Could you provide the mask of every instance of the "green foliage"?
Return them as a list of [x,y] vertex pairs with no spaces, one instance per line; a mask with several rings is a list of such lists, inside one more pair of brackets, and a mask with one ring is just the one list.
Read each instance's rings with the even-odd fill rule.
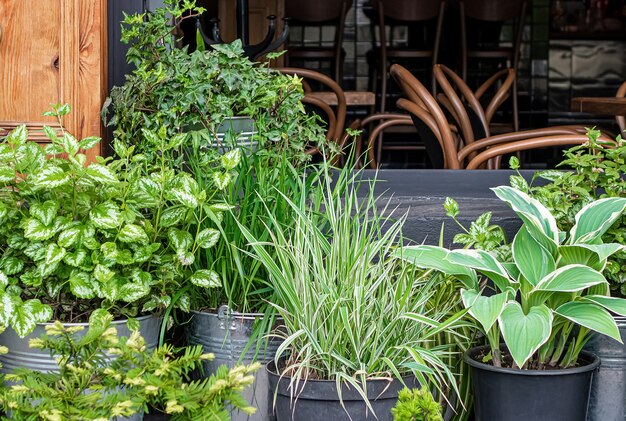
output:
[[[575,224],[575,215],[584,206],[600,198],[613,197],[626,197],[626,185],[623,174],[626,173],[626,143],[619,135],[615,142],[598,141],[600,132],[596,130],[588,130],[589,142],[565,151],[565,158],[559,165],[573,169],[573,171],[544,171],[538,175],[550,182],[544,186],[537,186],[523,190],[529,192],[555,215],[559,229],[567,231]],[[609,281],[612,294],[617,296],[626,297],[626,252],[620,251],[610,257],[604,273]],[[603,241],[626,244],[626,221],[621,216],[603,236]]]
[[[104,119],[111,112],[107,125],[115,127],[115,138],[127,145],[137,145],[137,150],[150,157],[158,152],[149,138],[139,142],[143,128],[154,131],[166,126],[167,136],[182,135],[179,153],[170,155],[174,165],[181,168],[191,148],[195,154],[200,147],[202,153],[212,158],[219,154],[218,149],[210,146],[218,143],[216,132],[226,117],[247,116],[254,120],[259,133],[255,139],[267,153],[286,153],[294,162],[308,161],[310,156],[304,153],[309,143],[328,147],[317,116],[307,114],[301,102],[304,95],[300,79],[283,75],[264,64],[254,63],[244,56],[241,41],[237,40],[230,44],[213,45],[205,51],[198,50],[191,53],[177,47],[177,41],[172,34],[183,19],[192,18],[202,11],[191,1],[182,2],[168,0],[165,7],[157,9],[148,16],[137,14],[126,16],[122,31],[122,41],[130,43],[127,60],[136,67],[123,86],[114,88],[103,110]],[[229,144],[235,140],[231,137],[226,139]]]
[[421,276],[398,259],[390,258],[389,254],[402,244],[401,229],[404,218],[394,222],[386,212],[379,212],[369,183],[364,183],[359,194],[359,174],[353,175],[351,170],[344,170],[334,176],[322,170],[319,185],[309,195],[302,195],[297,202],[287,200],[294,211],[294,224],[288,227],[272,218],[268,227],[270,238],[262,242],[242,227],[254,250],[256,256],[266,268],[275,291],[275,306],[284,320],[283,343],[277,351],[277,366],[281,367],[280,359],[284,358],[285,366],[283,372],[290,379],[295,399],[305,379],[327,379],[337,381],[337,391],[343,382],[366,397],[366,380],[373,377],[415,375],[422,384],[433,384],[445,393],[456,390],[456,380],[445,359],[454,351],[453,342],[439,343],[437,339],[441,333],[450,333],[456,343],[468,343],[460,329],[464,324],[463,313],[452,313],[459,301],[458,295],[440,297],[438,293],[444,282],[441,277]]
[[[609,198],[593,201],[581,209],[575,216],[575,223],[568,235],[558,229],[555,217],[541,203],[519,190],[506,186],[493,188],[497,196],[511,207],[524,223],[512,242],[512,259],[502,260],[484,250],[451,250],[430,246],[410,246],[404,248],[402,257],[420,267],[437,270],[457,277],[465,284],[461,292],[464,305],[480,325],[490,344],[493,366],[509,365],[525,369],[566,368],[576,364],[581,350],[593,330],[621,342],[616,323],[609,311],[619,314],[626,314],[626,300],[610,297],[608,283],[602,273],[607,263],[607,258],[624,247],[613,243],[603,244],[601,238],[626,209],[626,198]],[[491,296],[482,295],[483,278],[491,280],[495,291]],[[510,364],[503,360],[500,347],[501,335],[513,360]]]
[[398,393],[398,402],[395,407],[391,410],[394,421],[443,421],[441,406],[436,402],[429,390],[425,388],[419,389],[411,389],[405,388]]
[[241,391],[254,381],[252,374],[260,365],[238,366],[229,371],[225,366],[220,367],[215,374],[204,380],[192,381],[189,376],[193,370],[201,367],[202,361],[214,359],[213,354],[203,354],[200,345],[177,350],[166,344],[153,351],[147,350],[143,339],[136,330],[127,338],[118,338],[116,328],[111,325],[111,316],[101,311],[92,313],[88,330],[84,332],[82,326],[65,327],[58,321],[46,326],[46,335],[30,341],[30,347],[49,350],[58,359],[59,371],[47,373],[21,368],[5,377],[9,382],[0,391],[0,401],[4,411],[10,411],[10,419],[59,421],[66,420],[95,420],[102,421],[130,416],[141,411],[157,410],[170,415],[172,420],[230,420],[230,410],[239,409],[248,413],[254,412],[241,395]]
[[[0,144],[0,230],[0,323],[13,328],[21,336],[28,334],[37,323],[57,319],[68,322],[83,321],[94,309],[105,308],[117,316],[132,317],[142,313],[158,313],[169,307],[188,307],[189,297],[184,294],[189,281],[201,287],[213,287],[219,285],[219,276],[212,272],[195,273],[192,265],[200,249],[213,246],[216,232],[197,229],[206,218],[220,216],[219,204],[213,200],[214,191],[202,189],[190,175],[167,168],[164,157],[152,164],[152,171],[145,173],[141,164],[143,156],[134,153],[134,148],[116,144],[118,160],[98,158],[97,162],[86,165],[86,156],[79,151],[93,147],[99,139],[89,138],[78,141],[68,132],[57,133],[49,127],[43,127],[51,143],[44,148],[28,140],[26,128],[21,126],[7,136],[6,141]],[[61,118],[70,108],[57,107],[53,114]],[[158,150],[166,151],[172,146],[163,139]]]

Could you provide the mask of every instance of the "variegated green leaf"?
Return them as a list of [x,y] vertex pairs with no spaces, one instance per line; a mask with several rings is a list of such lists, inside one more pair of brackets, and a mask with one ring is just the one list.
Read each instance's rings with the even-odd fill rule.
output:
[[21,272],[24,266],[24,261],[16,257],[11,256],[5,258],[1,260],[1,267],[5,275],[9,275],[10,276]]
[[483,274],[493,281],[500,291],[504,291],[512,285],[512,283],[505,268],[490,254],[481,250],[472,250],[461,249],[450,251],[445,259],[454,264],[472,269]]
[[0,183],[8,183],[12,182],[15,178],[16,173],[14,169],[6,165],[0,165]]
[[22,305],[22,301],[19,296],[6,292],[2,292],[0,295],[0,325],[8,326],[11,322],[17,308]]
[[469,309],[469,313],[481,324],[484,332],[488,332],[501,314],[508,300],[508,292],[504,292],[487,297],[474,290],[461,289],[461,295],[465,308]]
[[86,299],[90,299],[96,297],[96,292],[94,286],[94,282],[89,274],[84,272],[74,272],[69,279],[70,288],[72,292],[76,297]]
[[203,269],[197,271],[190,277],[190,281],[195,285],[205,288],[216,288],[221,285],[221,281],[219,275],[215,271]]
[[66,253],[64,257],[64,262],[69,265],[75,267],[80,267],[84,263],[87,256],[87,252],[83,249],[79,249],[74,252]]
[[120,224],[120,211],[118,206],[111,202],[105,202],[94,207],[90,212],[90,219],[96,227],[101,228],[109,229],[113,229],[117,228]]
[[150,293],[150,286],[145,284],[135,283],[125,283],[120,287],[119,292],[119,299],[120,299],[126,302],[134,302],[146,296]]
[[0,272],[0,290],[4,290],[5,287],[8,286],[9,282],[7,275],[1,271]]
[[190,233],[186,231],[181,230],[174,228],[170,228],[168,231],[168,237],[171,245],[175,250],[180,251],[186,251],[190,248],[193,243],[193,239]]
[[499,317],[499,322],[504,340],[514,360],[519,367],[523,367],[528,360],[549,338],[552,330],[553,315],[549,308],[545,305],[535,306],[531,308],[528,314],[524,314],[520,304],[514,301],[509,301]]
[[593,243],[604,234],[623,213],[626,208],[626,198],[612,197],[593,201],[582,208],[575,217],[576,223],[571,229],[569,243],[574,244],[584,243],[589,244]]
[[206,228],[199,232],[196,240],[199,247],[207,249],[212,247],[218,242],[220,234],[218,230],[209,228]]
[[606,309],[590,301],[573,301],[564,304],[558,307],[555,312],[557,314],[568,319],[577,324],[610,337],[621,343],[622,343],[619,330],[613,317],[608,313]]
[[85,172],[90,178],[99,183],[104,184],[113,184],[119,181],[112,171],[104,165],[92,163],[86,168]]
[[602,284],[607,282],[603,275],[599,272],[589,267],[582,265],[569,265],[560,268],[544,277],[535,287],[534,290],[538,291],[569,292],[582,291],[594,285]]
[[74,226],[62,231],[59,235],[57,239],[58,244],[62,247],[67,248],[72,246],[77,243],[80,238],[82,231],[79,227]]
[[588,295],[580,298],[582,302],[588,301],[601,306],[608,310],[621,316],[626,316],[626,299],[606,296],[596,295]]
[[181,221],[188,211],[187,207],[179,206],[171,207],[167,208],[162,212],[160,221],[160,225],[164,227],[170,227],[177,224]]
[[53,314],[52,309],[47,305],[43,304],[37,299],[31,299],[16,307],[11,322],[11,324],[18,336],[23,338],[33,331],[37,323],[49,322]]
[[231,180],[231,174],[227,172],[223,173],[219,173],[217,172],[213,174],[213,180],[215,184],[218,189],[223,190],[228,186]]
[[53,228],[48,227],[38,220],[33,218],[29,218],[25,223],[24,232],[24,236],[29,239],[35,241],[43,241],[47,240],[53,236],[55,232]]
[[535,238],[531,236],[525,226],[522,226],[515,237],[512,247],[512,254],[517,267],[528,282],[534,286],[547,275],[555,270],[556,266],[555,260],[552,256]]
[[241,158],[241,152],[239,148],[230,150],[221,156],[221,163],[223,167],[226,171],[230,171],[238,166]]
[[64,257],[66,253],[66,250],[54,243],[48,245],[46,252],[46,264],[52,264],[60,262]]
[[143,228],[135,224],[127,224],[118,232],[118,239],[123,242],[133,242],[146,243],[149,241],[148,237]]
[[42,169],[40,173],[33,175],[34,179],[35,186],[38,190],[45,189],[53,189],[64,185],[70,182],[71,178],[69,173],[67,173],[59,167],[49,166]]
[[102,265],[99,264],[94,267],[93,275],[97,281],[101,282],[101,283],[105,284],[109,281],[115,276],[115,272],[108,268]]

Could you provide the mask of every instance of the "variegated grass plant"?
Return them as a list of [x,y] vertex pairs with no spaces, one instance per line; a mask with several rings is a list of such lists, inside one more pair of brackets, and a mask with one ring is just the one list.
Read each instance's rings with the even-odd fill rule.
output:
[[371,409],[367,397],[367,380],[401,378],[415,375],[421,384],[444,391],[457,391],[456,378],[445,362],[453,353],[453,344],[437,343],[442,334],[449,334],[456,341],[468,341],[461,331],[466,325],[463,312],[454,312],[460,300],[454,288],[446,301],[437,295],[444,278],[415,270],[390,254],[402,245],[402,227],[405,217],[393,220],[386,206],[379,212],[373,190],[373,183],[358,182],[359,175],[345,169],[333,178],[323,169],[324,176],[307,201],[304,194],[298,202],[287,199],[294,212],[293,226],[286,226],[273,217],[267,227],[271,239],[258,242],[250,232],[241,227],[252,243],[255,254],[268,271],[276,297],[274,305],[284,320],[283,343],[278,350],[275,362],[282,375],[289,379],[294,400],[309,380],[318,379],[336,381],[341,400],[341,383],[357,390]]

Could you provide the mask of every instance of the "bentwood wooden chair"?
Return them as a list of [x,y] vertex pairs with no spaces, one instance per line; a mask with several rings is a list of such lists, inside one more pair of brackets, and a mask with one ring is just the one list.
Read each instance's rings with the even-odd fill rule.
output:
[[[505,68],[510,67],[518,70],[525,18],[527,7],[527,0],[460,0],[461,31],[462,69],[462,79],[468,81],[468,68],[471,62],[479,63],[490,62]],[[514,131],[519,130],[519,117],[517,87],[517,79],[513,83],[512,106],[512,126]],[[513,38],[509,45],[503,45],[500,41],[503,24],[514,21]]]
[[291,0],[285,0],[285,16],[290,17],[290,26],[316,27],[335,26],[335,38],[332,46],[304,46],[287,45],[286,63],[288,67],[297,62],[318,61],[331,62],[333,80],[341,84],[343,73],[343,62],[345,55],[342,45],[344,37],[346,16],[353,3],[353,0],[319,0],[313,1]]
[[[616,116],[616,122],[622,135],[622,137],[626,137],[626,135],[624,132],[626,129],[626,120],[624,116]],[[617,94],[616,92],[616,97],[625,97],[626,95],[626,82],[624,82],[618,89]]]
[[[460,169],[475,169],[487,166],[492,169],[498,168],[502,155],[530,149],[581,144],[588,140],[586,136],[578,132],[576,128],[566,126],[516,132],[467,141],[463,136],[463,130],[455,131],[434,97],[408,70],[399,65],[392,65],[391,74],[401,87],[406,97],[398,100],[397,106],[409,113],[420,137],[426,146],[427,152],[435,168]],[[369,137],[368,151],[373,151],[376,138]],[[376,157],[370,152],[370,166],[377,166]],[[457,112],[463,113],[465,108],[458,107]]]
[[[380,113],[385,111],[388,92],[389,67],[393,62],[413,60],[428,60],[427,68],[438,62],[438,59],[444,15],[446,4],[444,0],[373,0],[369,3],[374,12],[372,16],[374,26],[378,28],[378,38],[381,45],[373,50],[373,56],[376,64],[372,64],[374,71],[371,77],[372,81],[372,91],[377,92],[377,82],[380,77]],[[410,46],[404,47],[394,46],[393,32],[396,26],[404,26],[421,29],[418,39],[426,41],[424,46]],[[386,27],[391,27],[388,33]],[[372,33],[374,40],[376,34]]]
[[[346,139],[344,135],[344,127],[346,120],[346,112],[347,108],[345,94],[342,88],[331,78],[319,72],[308,69],[294,68],[285,67],[276,69],[285,75],[296,75],[303,79],[303,85],[305,89],[305,95],[302,101],[305,104],[313,108],[313,112],[315,112],[322,117],[327,124],[327,130],[326,139],[337,143],[341,149]],[[315,96],[310,88],[310,83],[305,83],[308,81],[314,81],[336,96],[336,106],[332,107],[327,103]],[[306,152],[312,155],[320,152],[318,146],[312,145]]]

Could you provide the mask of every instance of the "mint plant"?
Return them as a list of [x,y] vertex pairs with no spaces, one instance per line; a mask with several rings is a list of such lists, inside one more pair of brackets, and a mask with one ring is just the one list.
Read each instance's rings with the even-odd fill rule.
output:
[[[100,139],[88,138],[79,141],[65,131],[59,133],[48,127],[43,128],[51,143],[44,148],[29,140],[25,126],[21,126],[9,134],[0,147],[0,324],[11,327],[21,336],[27,335],[37,323],[56,319],[66,322],[84,322],[92,311],[101,308],[111,311],[116,317],[133,317],[141,314],[158,313],[168,308],[189,309],[190,298],[185,292],[190,284],[203,288],[218,287],[221,281],[216,272],[206,269],[192,270],[195,258],[200,250],[212,247],[218,241],[219,231],[209,228],[199,229],[205,219],[219,219],[229,206],[213,199],[218,190],[202,189],[189,174],[170,169],[164,157],[152,163],[150,172],[144,173],[141,162],[146,158],[120,143],[114,144],[118,159],[97,157],[97,162],[87,164],[85,155],[80,152],[94,146]],[[167,151],[176,147],[178,140],[145,131],[144,135],[161,139],[160,150]],[[228,174],[237,164],[238,155],[234,152],[221,170]],[[57,106],[51,114],[60,118],[69,112],[69,107]]]
[[101,309],[91,314],[88,331],[81,326],[66,327],[59,321],[46,325],[46,335],[30,340],[30,347],[49,350],[58,359],[59,371],[45,373],[23,368],[5,376],[10,383],[0,389],[0,404],[5,411],[10,411],[11,419],[74,420],[107,420],[130,416],[143,411],[159,411],[170,415],[172,420],[208,419],[213,420],[230,420],[230,410],[237,409],[250,414],[255,411],[241,395],[241,391],[253,382],[253,373],[259,368],[259,364],[241,365],[229,370],[223,365],[214,375],[200,381],[191,380],[191,371],[201,368],[202,361],[214,359],[213,354],[203,354],[201,345],[178,350],[169,345],[164,345],[153,351],[147,351],[143,338],[134,330],[129,337],[118,337],[116,328],[111,325],[112,317]]

